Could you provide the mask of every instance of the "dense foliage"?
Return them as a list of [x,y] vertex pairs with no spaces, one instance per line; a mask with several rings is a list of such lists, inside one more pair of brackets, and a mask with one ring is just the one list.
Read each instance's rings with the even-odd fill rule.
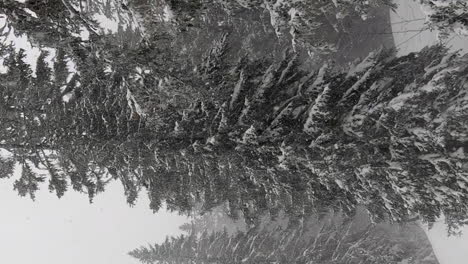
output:
[[[358,205],[364,205],[374,220],[406,221],[417,216],[427,222],[432,222],[443,214],[452,229],[464,224],[468,213],[467,168],[467,57],[449,53],[442,47],[436,46],[397,59],[391,50],[379,50],[350,66],[306,60],[296,48],[311,45],[315,52],[329,53],[325,46],[303,39],[286,46],[280,39],[274,45],[275,57],[252,51],[253,42],[231,42],[244,33],[249,24],[242,20],[228,33],[203,35],[195,22],[204,18],[205,1],[155,1],[149,3],[151,10],[166,4],[169,8],[160,23],[144,13],[140,18],[142,28],[139,41],[131,43],[101,30],[89,10],[100,10],[98,2],[92,7],[66,0],[44,2],[28,0],[24,2],[1,2],[0,9],[5,16],[4,37],[13,34],[26,36],[41,52],[34,70],[25,60],[25,52],[5,43],[1,47],[1,55],[6,72],[0,74],[1,108],[0,147],[8,153],[0,158],[2,177],[12,177],[16,169],[21,175],[13,185],[20,195],[33,197],[43,181],[49,180],[49,189],[61,197],[69,187],[87,193],[91,200],[111,180],[121,180],[129,203],[133,204],[142,190],[148,193],[154,212],[165,203],[169,209],[188,214],[200,206],[204,212],[222,204],[233,218],[242,216],[253,226],[264,212],[273,216],[284,210],[298,221],[309,215],[336,209],[352,215]],[[238,8],[269,9],[268,17],[274,24],[265,34],[289,32],[295,42],[294,35],[302,32],[323,35],[323,20],[332,13],[337,20],[328,25],[339,25],[347,15],[365,14],[370,5],[391,4],[387,1],[323,1],[308,6],[305,1],[217,1],[212,26],[217,23],[216,16],[233,17]],[[109,10],[121,10],[121,33],[132,27],[123,28],[148,2],[136,1],[120,7],[113,4]],[[202,43],[193,56],[184,57],[194,45]],[[56,54],[50,66],[47,59],[52,51]],[[293,10],[301,10],[291,23]],[[248,13],[256,19],[264,13]],[[201,37],[203,42],[187,41]],[[255,30],[265,24],[254,24]]]

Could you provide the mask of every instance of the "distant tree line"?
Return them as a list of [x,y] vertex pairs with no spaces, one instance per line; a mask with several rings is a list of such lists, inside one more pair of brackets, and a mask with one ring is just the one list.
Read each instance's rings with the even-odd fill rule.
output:
[[338,263],[342,264],[361,263],[414,263],[437,264],[438,262],[423,231],[418,229],[417,225],[410,225],[397,228],[361,222],[355,219],[344,218],[336,214],[328,214],[321,219],[309,218],[302,225],[285,227],[279,226],[266,226],[230,235],[226,230],[209,233],[205,232],[200,235],[191,233],[177,237],[168,238],[162,243],[145,246],[132,250],[129,255],[137,259],[143,264],[220,263],[299,263]]

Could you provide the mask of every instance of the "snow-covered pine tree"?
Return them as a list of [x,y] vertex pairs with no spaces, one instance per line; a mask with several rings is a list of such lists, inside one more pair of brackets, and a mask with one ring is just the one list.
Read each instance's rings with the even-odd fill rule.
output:
[[[200,263],[209,263],[213,262],[213,257],[204,255],[209,252],[198,251],[196,240],[196,237],[190,235],[188,236],[181,236],[177,238],[166,238],[165,242],[159,245],[157,244],[146,247],[142,247],[135,249],[128,253],[131,256],[137,259],[142,263],[149,264],[159,263],[170,264],[186,264],[193,263],[195,259]],[[213,242],[214,237],[209,237],[202,236],[202,239],[209,239]]]
[[[246,167],[264,166],[268,163],[287,174],[294,171],[308,194],[314,189],[313,201],[330,201],[325,205],[351,212],[357,204],[365,204],[376,219],[390,218],[395,221],[403,221],[416,215],[429,222],[433,221],[443,213],[455,229],[459,218],[468,210],[459,204],[468,197],[462,186],[466,180],[466,166],[464,132],[466,130],[464,104],[465,57],[447,53],[443,47],[434,46],[419,53],[393,59],[391,51],[379,51],[372,54],[346,72],[340,72],[323,69],[312,74],[287,66],[292,64],[287,62],[271,67],[262,76],[262,72],[245,77],[243,92],[235,92],[239,83],[231,82],[231,89],[237,98],[226,115],[230,130],[213,131],[212,137],[228,134],[229,141],[241,145],[236,149],[244,155],[252,155],[251,164]],[[255,144],[246,144],[245,135],[255,131]],[[194,117],[201,127],[211,124],[210,119]],[[271,171],[265,179],[278,179],[280,172]],[[280,181],[287,186],[296,186],[292,177]],[[248,180],[258,187],[259,176],[253,176]],[[280,204],[287,207],[288,202],[284,199]],[[226,98],[226,103],[232,102],[232,98]],[[222,100],[216,105],[224,105]],[[257,165],[253,160],[261,161]]]

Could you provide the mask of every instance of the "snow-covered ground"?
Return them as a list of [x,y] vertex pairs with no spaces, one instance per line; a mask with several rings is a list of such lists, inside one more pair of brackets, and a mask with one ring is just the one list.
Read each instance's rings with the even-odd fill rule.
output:
[[[418,51],[426,46],[438,43],[437,35],[437,31],[430,31],[425,25],[425,15],[419,5],[415,1],[405,0],[396,0],[399,6],[395,13],[391,13],[392,28],[396,45],[399,50],[399,55],[404,55],[414,51]],[[432,229],[424,228],[432,245],[436,255],[438,257],[440,264],[464,264],[468,263],[468,227],[464,228],[462,237],[448,237],[446,227],[441,219],[436,223]],[[453,34],[444,42],[454,50],[461,50],[462,53],[468,53],[468,37],[464,37]]]

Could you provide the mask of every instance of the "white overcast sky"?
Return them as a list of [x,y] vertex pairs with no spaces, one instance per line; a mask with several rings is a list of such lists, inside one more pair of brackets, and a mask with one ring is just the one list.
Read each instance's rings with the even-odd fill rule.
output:
[[176,235],[180,233],[179,226],[185,222],[186,218],[163,210],[154,215],[149,208],[147,196],[144,192],[135,207],[131,208],[126,204],[121,184],[117,182],[110,185],[105,193],[98,195],[95,199],[93,204],[89,204],[87,196],[70,190],[60,199],[48,192],[46,184],[38,192],[36,202],[32,202],[29,198],[21,198],[13,191],[12,180],[0,180],[0,207],[2,211],[0,218],[0,263],[19,264],[130,264],[138,263],[134,259],[126,255],[129,250],[151,242],[163,242],[166,235]]

